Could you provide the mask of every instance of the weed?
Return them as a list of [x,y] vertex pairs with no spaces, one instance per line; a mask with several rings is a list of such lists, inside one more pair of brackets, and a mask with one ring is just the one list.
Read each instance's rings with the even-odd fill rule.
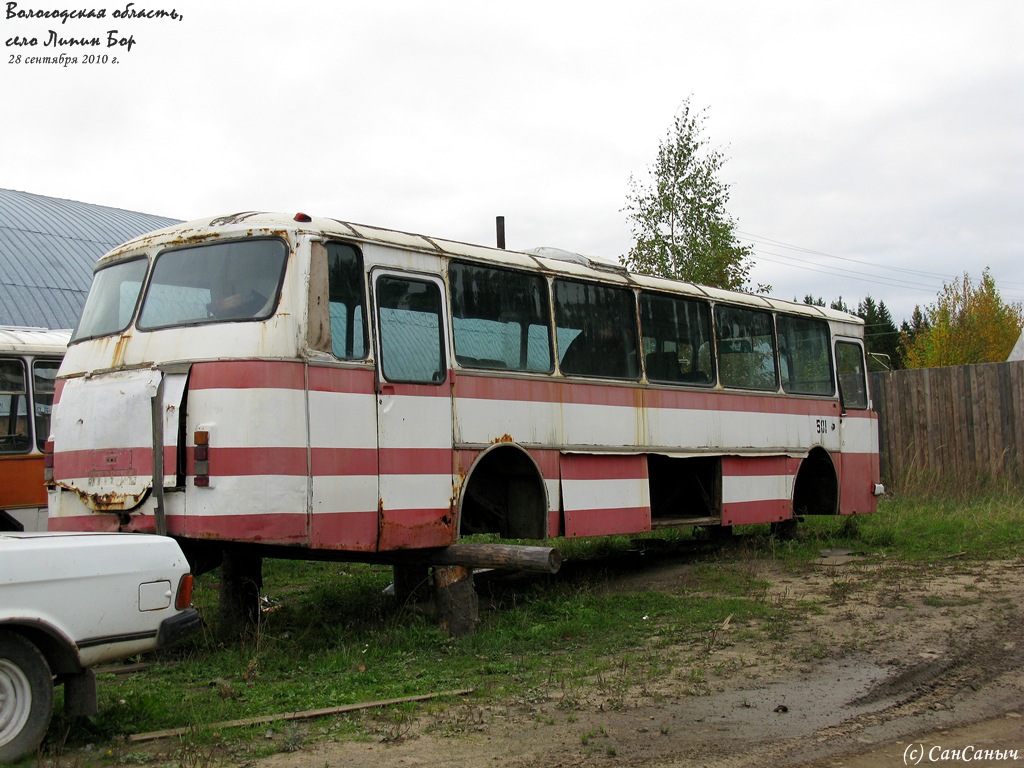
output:
[[834,578],[827,588],[827,594],[831,602],[836,605],[842,605],[846,603],[852,593],[856,588],[856,584],[846,578]]
[[179,738],[171,754],[172,759],[176,768],[209,768],[218,764],[222,758],[224,753],[223,745],[215,743],[211,745],[200,739],[197,729],[190,729],[187,734]]
[[377,718],[379,724],[376,730],[381,742],[386,743],[396,743],[403,740],[411,733],[413,726],[413,719],[405,709],[398,708],[390,710]]
[[923,598],[923,604],[932,607],[957,607],[975,604],[979,603],[979,599],[974,597],[945,597],[934,595]]

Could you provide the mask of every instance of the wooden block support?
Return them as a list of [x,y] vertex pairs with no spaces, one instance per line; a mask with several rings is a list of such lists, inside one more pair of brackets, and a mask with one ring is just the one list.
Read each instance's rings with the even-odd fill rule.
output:
[[461,566],[443,566],[434,568],[434,580],[436,605],[441,628],[452,637],[463,637],[473,633],[479,622],[479,602],[474,583],[471,569]]

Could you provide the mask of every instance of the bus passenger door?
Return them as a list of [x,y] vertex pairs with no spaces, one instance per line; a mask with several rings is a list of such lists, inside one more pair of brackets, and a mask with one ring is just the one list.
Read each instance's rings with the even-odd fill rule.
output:
[[840,469],[840,512],[845,514],[874,512],[878,503],[873,492],[879,480],[878,427],[876,415],[870,410],[864,349],[860,341],[840,339],[836,343],[836,361],[842,408],[840,423],[841,436]]
[[379,519],[378,551],[443,546],[454,542],[456,535],[452,496],[452,414],[450,372],[447,358],[445,292],[442,281],[430,275],[374,270],[372,277],[376,335],[376,376],[378,431]]

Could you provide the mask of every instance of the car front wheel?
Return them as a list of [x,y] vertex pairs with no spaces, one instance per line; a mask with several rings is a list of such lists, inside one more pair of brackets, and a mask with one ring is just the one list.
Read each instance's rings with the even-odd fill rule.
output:
[[54,696],[52,674],[46,659],[34,644],[19,634],[8,631],[0,631],[0,763],[12,762],[36,750],[41,743],[51,719]]

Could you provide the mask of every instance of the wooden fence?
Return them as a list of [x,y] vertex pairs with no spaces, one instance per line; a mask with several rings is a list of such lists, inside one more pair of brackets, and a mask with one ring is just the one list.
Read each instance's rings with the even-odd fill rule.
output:
[[1024,480],[1024,361],[951,367],[892,371],[871,374],[872,398],[879,417],[883,480],[891,486],[906,482],[909,477],[960,482],[995,479],[1015,481]]

